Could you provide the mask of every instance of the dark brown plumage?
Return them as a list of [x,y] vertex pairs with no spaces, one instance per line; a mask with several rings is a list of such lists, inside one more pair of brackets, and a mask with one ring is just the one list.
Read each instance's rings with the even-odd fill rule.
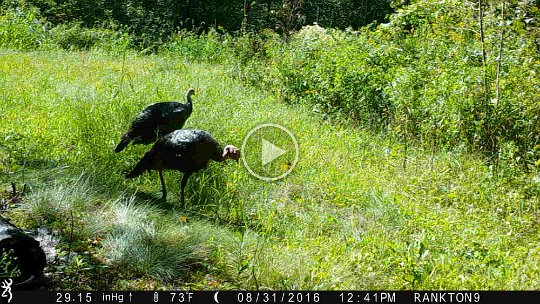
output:
[[166,102],[154,103],[147,107],[138,114],[131,124],[129,129],[123,137],[115,149],[116,154],[121,151],[131,142],[133,144],[147,144],[155,142],[156,139],[177,129],[181,129],[192,112],[192,103],[191,96],[195,93],[194,89],[190,88],[186,95],[186,103],[172,102]]
[[220,144],[207,132],[200,130],[177,130],[168,134],[157,140],[153,146],[143,157],[137,164],[131,172],[126,175],[127,178],[133,178],[138,176],[148,170],[158,170],[162,187],[163,199],[165,202],[167,193],[162,173],[162,169],[174,169],[184,173],[181,183],[180,202],[184,204],[184,189],[190,176],[199,170],[205,168],[210,160],[221,162],[229,158],[238,160],[240,156],[240,152],[235,146],[227,145],[223,150]]

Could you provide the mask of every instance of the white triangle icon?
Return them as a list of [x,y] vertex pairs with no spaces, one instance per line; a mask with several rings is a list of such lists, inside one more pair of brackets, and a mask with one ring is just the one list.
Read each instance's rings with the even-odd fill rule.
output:
[[262,165],[264,166],[282,155],[286,153],[286,151],[276,146],[268,141],[264,139],[262,139]]

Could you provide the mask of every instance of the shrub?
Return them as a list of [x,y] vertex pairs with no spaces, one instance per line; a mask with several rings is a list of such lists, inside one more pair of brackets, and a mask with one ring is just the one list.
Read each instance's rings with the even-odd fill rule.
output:
[[272,53],[279,78],[282,83],[281,89],[287,101],[296,96],[300,102],[313,104],[316,111],[340,115],[354,121],[361,121],[373,126],[383,124],[388,119],[389,111],[389,105],[383,97],[380,84],[376,79],[381,77],[380,72],[380,67],[373,64],[372,51],[365,47],[364,38],[355,33],[324,29],[316,25],[305,27],[293,37],[288,45],[283,45],[273,49]]
[[18,269],[18,265],[17,258],[14,256],[12,251],[6,251],[3,249],[0,253],[0,278],[7,277],[11,277],[11,278],[20,276],[20,270]]
[[[485,38],[483,44],[478,32],[476,1],[463,2],[454,0],[434,1],[420,0],[398,10],[390,18],[390,23],[365,28],[359,31],[341,31],[312,26],[305,27],[293,36],[288,44],[273,45],[270,54],[272,66],[279,81],[276,87],[288,100],[312,105],[315,111],[337,115],[367,126],[386,129],[404,138],[418,140],[429,144],[453,147],[464,144],[474,150],[479,150],[496,160],[503,144],[510,143],[516,146],[515,160],[531,166],[535,159],[533,148],[540,143],[540,125],[538,121],[540,106],[538,91],[539,84],[534,75],[538,73],[539,54],[535,36],[537,28],[534,22],[521,20],[521,15],[508,13],[503,17],[500,12],[501,1],[492,1],[485,7],[484,24]],[[507,5],[507,10],[512,13],[524,10],[523,4]],[[499,64],[500,38],[503,30],[503,51]],[[487,62],[483,61],[482,48],[487,50]],[[538,15],[538,10],[530,9],[529,14]]]
[[5,48],[24,49],[33,49],[43,44],[46,39],[46,35],[48,24],[41,18],[37,9],[33,8],[16,7],[14,8],[4,9],[0,8],[0,46]]
[[0,8],[0,47],[18,49],[29,50],[42,48],[47,49],[51,49],[59,48],[69,50],[85,50],[96,47],[104,49],[108,51],[120,51],[133,46],[133,37],[128,34],[124,30],[110,26],[112,28],[86,28],[77,23],[66,24],[62,24],[52,27],[51,24],[44,19],[37,8],[29,6],[14,6],[6,8]]
[[130,36],[121,32],[103,28],[96,28],[90,29],[82,27],[78,24],[61,24],[51,29],[48,34],[48,42],[57,47],[68,50],[87,50],[96,47],[108,50],[124,49],[132,45]]

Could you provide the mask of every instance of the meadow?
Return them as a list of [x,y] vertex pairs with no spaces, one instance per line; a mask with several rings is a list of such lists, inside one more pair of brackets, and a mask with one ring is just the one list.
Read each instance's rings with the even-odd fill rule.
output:
[[[99,52],[25,52],[2,50],[0,68],[2,75],[2,183],[27,184],[30,190],[12,216],[25,227],[54,227],[63,237],[63,249],[78,252],[57,275],[66,288],[153,288],[173,285],[199,288],[322,289],[391,289],[430,288],[469,289],[498,288],[539,288],[538,197],[528,195],[526,189],[514,187],[519,182],[539,186],[536,175],[523,176],[521,181],[498,179],[480,157],[465,153],[404,147],[402,143],[384,135],[322,121],[305,108],[280,104],[272,94],[240,84],[229,77],[222,66],[186,62],[173,56],[142,56],[128,52],[124,60]],[[205,171],[194,176],[188,185],[186,209],[179,209],[177,196],[170,196],[167,205],[161,204],[157,174],[147,174],[133,181],[125,181],[121,172],[133,165],[148,147],[132,146],[125,153],[113,154],[112,149],[133,116],[150,101],[182,98],[186,87],[196,87],[194,111],[185,128],[206,129],[222,142],[240,143],[251,127],[268,122],[282,124],[294,133],[301,146],[300,161],[293,173],[282,181],[267,183],[252,177],[240,163],[213,164]],[[166,180],[173,193],[178,191],[179,173],[167,172]],[[112,277],[105,282],[96,278],[100,274],[110,272]],[[70,275],[79,278],[70,284]]]
[[[540,289],[540,181],[537,164],[522,165],[518,139],[494,162],[489,153],[466,143],[468,121],[458,123],[463,132],[450,128],[430,129],[431,120],[415,122],[421,104],[406,103],[435,96],[436,85],[410,86],[412,79],[403,77],[412,67],[402,66],[387,73],[397,76],[392,90],[385,87],[388,100],[406,100],[388,129],[344,119],[347,115],[369,122],[370,104],[336,106],[333,101],[356,101],[360,95],[348,92],[349,77],[360,80],[353,84],[375,99],[382,90],[376,81],[389,80],[380,67],[357,61],[358,65],[344,64],[360,50],[349,46],[336,32],[320,34],[338,42],[330,45],[338,51],[325,54],[309,30],[288,46],[269,48],[266,56],[274,57],[276,69],[266,69],[257,64],[251,48],[258,42],[245,37],[234,40],[238,53],[232,55],[219,51],[226,41],[208,34],[200,39],[190,35],[178,37],[156,53],[127,48],[121,35],[116,38],[116,47],[63,48],[58,43],[26,48],[5,42],[26,41],[0,37],[0,167],[3,204],[10,210],[2,214],[24,229],[49,228],[59,239],[56,256],[44,273],[53,288],[84,290],[213,289],[285,289],[289,290],[386,289]],[[240,146],[249,131],[262,123],[280,123],[294,134],[300,146],[299,163],[287,178],[269,183],[251,176],[241,162],[211,163],[208,168],[192,176],[186,188],[186,206],[180,207],[177,196],[181,174],[167,171],[164,177],[170,194],[167,203],[162,203],[159,180],[155,171],[127,181],[122,174],[131,169],[150,146],[130,146],[118,155],[112,151],[134,116],[152,101],[182,100],[189,87],[195,88],[193,113],[184,127],[206,130],[222,143]],[[532,111],[523,111],[521,122],[532,121],[527,130],[521,138],[534,139],[535,81],[520,87]],[[25,192],[16,196],[9,195],[12,181]],[[514,79],[507,81],[506,97],[520,83]],[[419,137],[410,129],[398,129],[396,126],[418,126]],[[477,90],[477,84],[469,86],[466,80],[463,92]],[[467,68],[463,73],[481,74],[481,69]],[[457,117],[451,107],[442,119]],[[418,99],[405,99],[414,87]],[[533,61],[522,69],[539,66]],[[336,73],[329,64],[338,62]],[[355,74],[355,68],[369,76]]]

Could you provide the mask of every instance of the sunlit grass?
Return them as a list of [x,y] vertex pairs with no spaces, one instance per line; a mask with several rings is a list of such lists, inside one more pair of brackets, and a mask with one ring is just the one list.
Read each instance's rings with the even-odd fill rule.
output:
[[[25,200],[25,215],[33,225],[51,225],[66,232],[73,212],[81,239],[99,237],[101,241],[94,250],[98,260],[133,279],[133,284],[118,281],[115,286],[145,288],[136,280],[155,280],[163,286],[179,285],[208,289],[201,272],[213,276],[211,288],[312,289],[407,289],[540,288],[539,180],[533,174],[527,175],[508,167],[497,175],[476,156],[460,151],[433,151],[405,145],[387,136],[322,121],[309,109],[284,105],[271,93],[244,86],[231,78],[223,66],[189,63],[170,55],[139,56],[133,53],[118,58],[99,52],[28,52],[0,51],[0,118],[0,163],[2,183],[27,183],[31,191]],[[300,162],[289,177],[269,184],[251,176],[240,162],[214,163],[191,178],[186,189],[187,207],[180,209],[178,195],[181,174],[167,171],[165,178],[170,193],[167,204],[160,203],[160,184],[156,172],[146,173],[136,179],[126,181],[121,173],[131,168],[150,147],[133,145],[117,155],[112,151],[138,111],[151,102],[182,99],[188,87],[195,87],[194,112],[184,128],[206,129],[222,143],[240,146],[246,134],[260,123],[275,123],[285,126],[296,136],[300,146]]]

